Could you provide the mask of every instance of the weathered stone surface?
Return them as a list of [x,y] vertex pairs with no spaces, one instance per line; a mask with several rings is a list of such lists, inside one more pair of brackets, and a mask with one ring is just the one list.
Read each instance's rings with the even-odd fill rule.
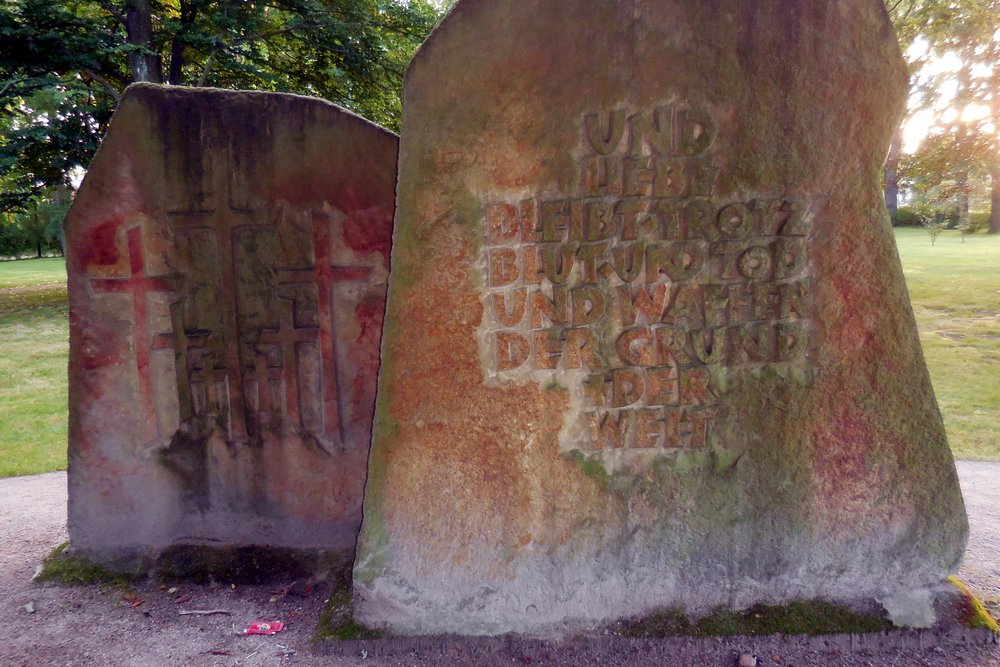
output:
[[879,168],[904,97],[906,74],[885,11],[878,0],[776,2],[649,0],[463,0],[424,45],[407,73],[393,263],[370,469],[355,577],[360,619],[401,632],[549,632],[568,625],[673,606],[694,610],[805,598],[852,599],[918,587],[940,580],[960,559],[967,530],[955,472],[920,348],[879,186]]
[[128,89],[66,222],[71,318],[69,483],[69,529],[72,547],[101,560],[154,558],[170,545],[257,545],[352,552],[360,523],[391,237],[397,142],[395,135],[324,101],[296,96],[139,86]]

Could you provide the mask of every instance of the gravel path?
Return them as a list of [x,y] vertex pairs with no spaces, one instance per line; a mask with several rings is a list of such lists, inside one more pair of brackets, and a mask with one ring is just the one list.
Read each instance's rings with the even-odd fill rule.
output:
[[[846,650],[836,643],[784,641],[773,637],[703,643],[693,648],[652,643],[613,651],[594,649],[592,644],[571,643],[556,650],[474,655],[409,654],[396,658],[312,656],[308,641],[324,601],[323,591],[302,597],[268,586],[227,587],[182,585],[174,595],[154,582],[127,589],[93,586],[73,588],[32,584],[30,580],[39,561],[66,538],[66,473],[0,480],[0,616],[5,626],[0,638],[0,665],[14,667],[172,667],[256,665],[416,667],[527,665],[709,667],[734,665],[734,650],[750,650],[761,655],[763,665],[793,667],[898,667],[1000,667],[1000,647]],[[1000,463],[959,462],[958,468],[972,529],[966,560],[959,574],[979,596],[1000,612]],[[273,637],[243,637],[236,633],[253,620],[284,620],[287,630]],[[179,610],[226,609],[229,615],[181,616]]]
[[959,461],[958,466],[959,476],[970,524],[970,537],[963,565],[958,574],[987,605],[996,617],[1000,618],[1000,463]]

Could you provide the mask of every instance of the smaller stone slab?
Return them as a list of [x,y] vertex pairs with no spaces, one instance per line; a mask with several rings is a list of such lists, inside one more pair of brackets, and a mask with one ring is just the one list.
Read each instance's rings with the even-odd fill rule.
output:
[[352,552],[359,526],[374,400],[392,228],[397,136],[325,101],[297,96],[136,85],[128,89],[65,222],[71,318],[70,354],[69,533],[73,548],[98,561],[121,563],[150,560],[176,545],[216,547],[249,546]]

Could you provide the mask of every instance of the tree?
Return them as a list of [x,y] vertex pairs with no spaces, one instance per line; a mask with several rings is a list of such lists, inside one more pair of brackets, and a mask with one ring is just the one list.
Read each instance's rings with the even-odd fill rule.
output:
[[979,173],[990,173],[992,200],[989,228],[990,233],[1000,232],[1000,138],[997,131],[1000,126],[1000,34],[996,22],[1000,12],[1000,0],[913,0],[911,12],[897,26],[911,41],[922,40],[926,47],[918,58],[913,59],[914,89],[911,95],[911,111],[921,109],[933,119],[929,134],[913,157],[903,160],[900,176],[937,189],[941,198],[954,198],[958,206],[961,224],[968,224],[970,181]]
[[439,10],[427,0],[62,0],[4,0],[0,5],[0,132],[0,211],[29,210],[42,192],[71,184],[73,174],[89,164],[125,87],[136,81],[301,93],[326,98],[390,128],[398,127],[401,80],[406,63],[439,17]]
[[[904,54],[908,54],[910,46],[920,33],[923,20],[923,0],[887,0],[886,7],[892,21],[900,47]],[[903,143],[903,129],[907,116],[904,115],[892,137],[886,159],[884,170],[884,194],[887,208],[891,216],[897,212],[899,200],[899,165]],[[923,64],[919,59],[908,58],[907,64],[910,75]]]

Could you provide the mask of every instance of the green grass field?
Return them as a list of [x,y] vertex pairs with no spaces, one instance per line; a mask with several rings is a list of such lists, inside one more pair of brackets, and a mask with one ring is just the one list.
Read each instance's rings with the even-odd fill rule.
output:
[[68,313],[66,302],[65,271],[64,260],[59,258],[0,262],[0,477],[64,469],[66,465]]
[[43,259],[30,259],[0,262],[0,289],[20,287],[32,287],[44,285],[65,285],[66,277],[65,263],[63,258],[45,258]]
[[932,247],[928,233],[921,229],[897,229],[896,238],[927,362],[953,450],[959,459],[1000,460],[1000,235],[979,234],[967,237],[963,243],[958,232],[943,232]]
[[[962,243],[957,232],[944,232],[932,247],[928,233],[921,229],[899,229],[896,235],[927,361],[953,449],[958,458],[1000,461],[1000,236],[974,235]],[[66,371],[68,326],[64,266],[61,258],[0,262],[0,477],[35,473],[66,468]]]

